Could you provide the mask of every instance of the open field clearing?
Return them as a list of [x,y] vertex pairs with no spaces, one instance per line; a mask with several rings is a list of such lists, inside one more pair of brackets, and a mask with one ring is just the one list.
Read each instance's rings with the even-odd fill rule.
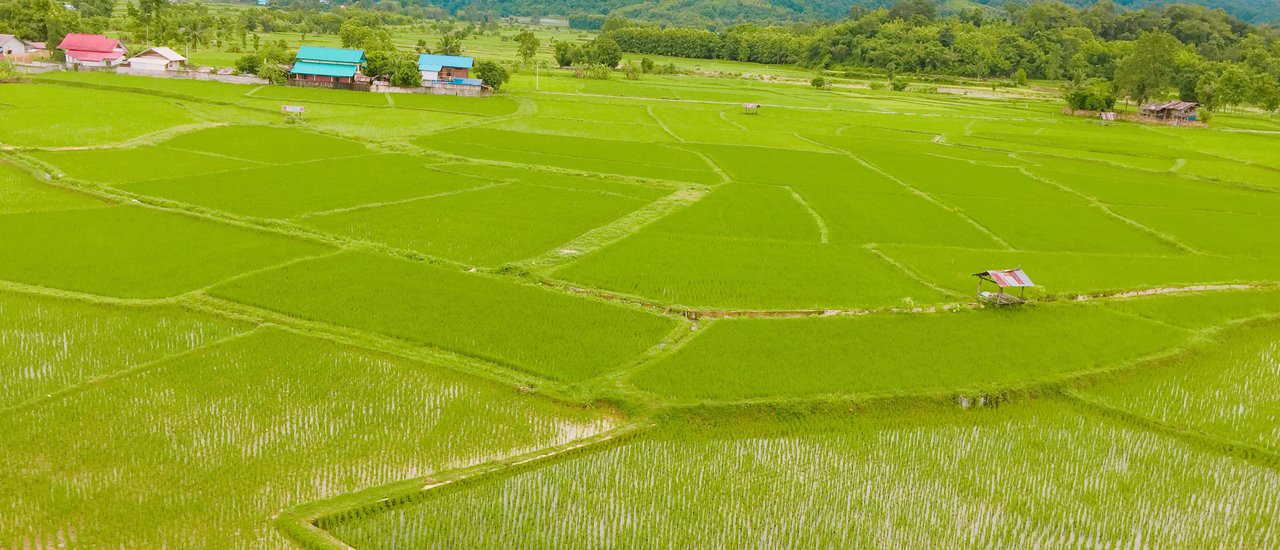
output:
[[[1280,132],[1275,117],[1243,111],[1218,114],[1209,128],[1176,128],[1064,116],[1045,84],[999,90],[999,100],[847,87],[862,77],[841,76],[835,89],[814,89],[809,70],[717,60],[676,60],[677,65],[785,76],[786,82],[679,74],[598,80],[547,67],[551,37],[583,44],[595,34],[540,28],[542,68],[521,67],[494,98],[379,93],[122,76],[93,71],[45,73],[0,88],[0,548],[534,548],[761,547],[1280,548],[1280,444],[1276,336],[1280,329]],[[975,273],[1014,268],[1034,281],[1022,305],[1000,308],[975,295]],[[513,59],[514,36],[476,29],[466,54]],[[441,29],[414,25],[389,29],[404,51]],[[243,54],[201,46],[191,57],[228,65]],[[257,39],[304,42],[301,33],[260,30]],[[337,47],[336,35],[310,33],[305,43]],[[306,107],[302,117],[284,117],[282,104]],[[220,5],[230,14],[279,12]]]
[[58,86],[30,86],[5,86],[0,93],[0,114],[5,122],[0,127],[0,144],[8,146],[46,147],[92,146],[116,143],[177,126],[205,122],[166,100],[119,92]]
[[160,298],[196,290],[232,276],[299,258],[328,252],[322,245],[218,223],[189,216],[129,205],[101,208],[0,215],[0,234],[6,235],[5,246],[0,247],[0,278],[27,284],[127,298]]
[[[48,164],[68,177],[113,185],[154,179],[201,176],[221,171],[243,170],[260,164],[242,159],[196,151],[181,150],[163,146],[142,146],[122,149],[87,149],[31,152],[31,157]],[[164,171],[157,171],[156,166],[165,166]]]
[[52,186],[37,180],[25,171],[11,164],[0,162],[0,194],[5,198],[0,203],[0,215],[6,214],[106,207],[109,203],[88,195]]
[[[6,451],[0,459],[0,542],[20,549],[38,541],[62,541],[77,546],[261,548],[286,546],[288,542],[268,525],[269,518],[284,506],[552,445],[607,429],[611,422],[594,413],[518,395],[514,390],[475,382],[436,368],[274,330],[263,330],[155,366],[147,371],[106,382],[20,412],[0,416],[0,441]],[[315,366],[324,365],[324,375],[316,376]]]
[[[360,148],[349,151],[354,157],[309,161],[285,165],[265,166],[172,179],[151,180],[120,186],[124,190],[206,207],[231,213],[262,218],[281,219],[378,203],[400,201],[485,185],[484,181],[454,177],[427,169],[427,160],[420,157],[398,154],[372,154]],[[377,178],[386,181],[386,186],[356,186],[349,183],[356,178]]]
[[476,128],[443,133],[414,141],[421,146],[455,155],[503,162],[549,166],[571,170],[623,175],[637,178],[670,180],[709,184],[721,182],[720,178],[704,160],[694,153],[659,144],[614,142],[564,136],[537,135]]
[[603,225],[647,204],[645,200],[609,193],[607,185],[599,185],[597,190],[583,190],[527,184],[494,182],[490,185],[424,199],[356,210],[339,211],[307,218],[304,223],[340,235],[360,240],[373,241],[467,263],[490,266],[537,255],[550,250],[599,225]]
[[1266,547],[1280,542],[1274,521],[1280,473],[1236,459],[1221,457],[1175,440],[1112,423],[1068,406],[1050,402],[1035,408],[1018,406],[968,413],[920,413],[905,419],[866,418],[770,424],[747,422],[717,429],[693,425],[514,476],[487,481],[465,491],[448,492],[415,505],[338,524],[332,531],[357,548],[553,547],[927,547],[956,548],[1016,546],[1107,547],[1133,545],[1159,547]]
[[[676,352],[635,375],[635,386],[665,396],[686,399],[736,399],[844,394],[904,394],[958,391],[986,392],[1118,365],[1177,345],[1189,337],[1189,332],[1089,306],[1075,305],[1045,305],[1033,309],[999,312],[988,311],[905,315],[876,315],[860,317],[785,319],[729,319],[712,322],[699,337]],[[1082,340],[1094,343],[1085,350],[1071,344]]]
[[[490,360],[556,380],[581,380],[614,368],[656,344],[676,326],[671,319],[635,310],[571,297],[545,290],[416,262],[358,254],[345,255],[292,265],[230,282],[214,289],[213,294],[260,307],[343,326],[363,329]],[[531,315],[541,320],[535,324],[525,322]]]

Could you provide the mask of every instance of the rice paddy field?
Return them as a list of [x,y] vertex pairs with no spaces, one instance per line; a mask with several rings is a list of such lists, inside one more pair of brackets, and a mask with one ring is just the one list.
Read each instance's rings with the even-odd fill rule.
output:
[[[1054,101],[807,87],[775,81],[678,75],[594,81],[547,69],[537,80],[523,71],[495,98],[411,96],[56,72],[0,88],[0,548],[974,548],[1274,548],[1280,539],[1280,119],[1250,112],[1216,117],[1211,129],[1114,124],[1063,115]],[[977,299],[975,272],[1022,267],[1035,283],[1019,306],[997,308]],[[280,105],[306,105],[303,121],[285,121]]]

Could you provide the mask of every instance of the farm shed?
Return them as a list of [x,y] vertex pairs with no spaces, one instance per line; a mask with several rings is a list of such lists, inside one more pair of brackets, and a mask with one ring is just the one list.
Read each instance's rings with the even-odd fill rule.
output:
[[472,57],[425,54],[420,54],[418,64],[424,84],[429,86],[437,82],[451,82],[456,79],[468,79],[470,71],[473,67],[474,61]]
[[[1025,288],[1036,286],[1022,269],[1018,269],[996,270],[990,270],[979,272],[972,275],[979,279],[978,286],[978,299],[991,302],[997,305],[1006,305],[1024,302]],[[982,291],[984,281],[992,283],[999,289],[994,293]],[[1019,288],[1019,296],[1015,297],[1005,292],[1005,288]]]
[[290,85],[352,89],[359,78],[361,68],[366,60],[363,50],[357,50],[308,46],[301,46],[290,71]]
[[67,65],[73,67],[109,67],[116,66],[127,54],[127,50],[121,41],[101,35],[94,35],[73,33],[67,35],[57,47],[65,53]]
[[181,69],[188,59],[167,47],[152,47],[125,61],[123,65],[134,69],[156,71],[176,71]]
[[1198,104],[1193,102],[1179,101],[1171,101],[1164,103],[1154,103],[1141,106],[1141,116],[1149,119],[1173,121],[1196,121],[1198,116]]

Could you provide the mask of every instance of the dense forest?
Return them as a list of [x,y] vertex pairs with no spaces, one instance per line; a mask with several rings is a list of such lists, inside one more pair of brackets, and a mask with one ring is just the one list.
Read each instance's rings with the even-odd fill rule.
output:
[[993,17],[979,10],[942,17],[931,0],[901,0],[888,8],[857,12],[841,22],[825,25],[760,26],[744,24],[716,32],[698,28],[662,27],[613,19],[606,23],[606,34],[626,52],[694,58],[712,58],[778,64],[793,64],[825,70],[880,69],[891,79],[902,73],[1007,79],[1019,83],[1029,79],[1072,80],[1082,105],[1113,102],[1116,95],[1140,101],[1175,94],[1183,100],[1205,102],[1210,108],[1250,104],[1274,110],[1280,101],[1280,31],[1273,27],[1251,25],[1222,12],[1196,5],[1178,4],[1127,11],[1106,0],[1080,10],[1059,2],[1035,2],[1026,6],[1010,6],[1003,15]]

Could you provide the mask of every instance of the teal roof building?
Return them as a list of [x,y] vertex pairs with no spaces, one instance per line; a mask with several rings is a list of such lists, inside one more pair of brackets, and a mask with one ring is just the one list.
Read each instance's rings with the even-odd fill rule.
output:
[[358,50],[309,46],[302,46],[295,57],[295,62],[290,72],[294,78],[307,79],[314,77],[341,79],[349,79],[354,77],[366,60],[364,50]]

